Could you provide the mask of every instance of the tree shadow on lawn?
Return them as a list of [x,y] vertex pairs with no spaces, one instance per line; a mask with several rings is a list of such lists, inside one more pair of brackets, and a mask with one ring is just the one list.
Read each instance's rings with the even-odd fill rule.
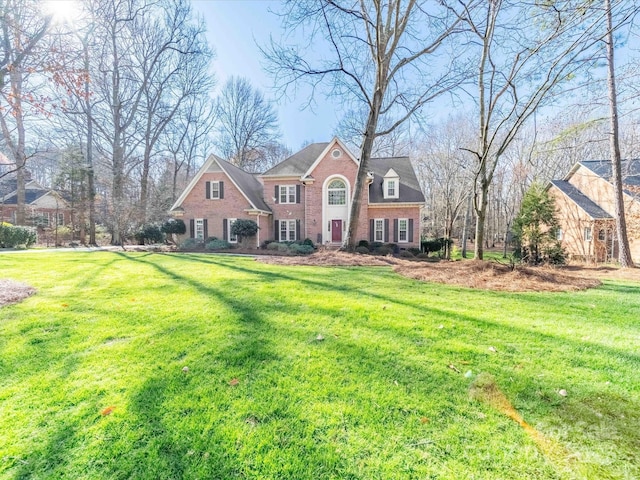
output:
[[[546,411],[553,411],[553,415],[564,416],[570,425],[593,422],[593,416],[584,405],[594,394],[604,399],[602,405],[616,405],[617,412],[610,409],[607,413],[611,428],[624,433],[623,445],[635,442],[633,431],[626,427],[624,416],[630,412],[640,410],[640,405],[632,399],[622,402],[614,394],[593,388],[587,379],[583,382],[573,380],[572,391],[579,392],[579,398],[562,403],[559,398],[551,398],[547,392],[541,396],[538,389],[554,393],[562,379],[548,378],[532,382],[529,375],[515,373],[511,365],[500,366],[489,360],[486,366],[478,365],[480,369],[489,371],[505,382],[509,377],[522,376],[514,383],[527,388],[517,394],[520,403],[529,404],[534,412],[539,411],[540,405],[547,405]],[[401,301],[403,305],[414,308],[423,314],[452,320],[479,329],[494,331],[501,341],[521,343],[522,339],[532,335],[537,339],[536,343],[548,345],[549,349],[561,349],[571,343],[575,349],[587,345],[602,355],[621,356],[632,362],[638,363],[638,356],[613,348],[571,340],[561,337],[432,308],[424,304]],[[252,358],[254,354],[261,358],[260,349],[265,347],[259,336],[267,333],[265,325],[256,330],[255,325],[265,321],[257,310],[266,307],[261,303],[252,305],[224,294],[220,290],[180,275],[155,263],[144,260],[133,260],[148,264],[178,282],[186,282],[203,293],[216,296],[230,305],[233,310],[239,312],[241,320],[255,326],[244,333],[248,335],[244,340],[254,339],[244,346],[230,345],[232,352],[239,348],[246,351],[246,355],[233,353],[234,357],[230,364],[240,365]],[[403,344],[399,344],[398,349],[393,352],[381,352],[365,348],[357,344],[349,345],[348,341],[341,340],[334,342],[328,342],[319,348],[333,344],[340,346],[341,354],[351,359],[350,367],[357,374],[373,374],[387,380],[398,371],[404,372],[411,378],[417,375],[416,365],[403,359]],[[240,270],[245,273],[258,276],[263,280],[291,280],[334,291],[338,288],[335,282],[331,284],[325,282],[304,280],[286,274],[258,272],[224,262],[206,261],[221,267]],[[458,376],[452,385],[446,364],[436,366],[442,377],[439,384],[434,385],[434,389],[457,391],[467,383]],[[400,328],[388,330],[389,335],[413,342],[417,339],[415,332],[409,333]],[[434,350],[441,352],[442,359],[455,357],[460,353],[448,349],[446,343],[440,346],[436,340]],[[392,297],[380,295],[369,296],[391,302],[397,301]],[[380,327],[367,326],[364,321],[361,328],[371,328],[373,332],[380,333]],[[335,309],[328,308],[324,313],[336,314]],[[609,441],[596,435],[596,441]],[[270,357],[271,352],[262,352]],[[269,350],[277,348],[272,344]]]

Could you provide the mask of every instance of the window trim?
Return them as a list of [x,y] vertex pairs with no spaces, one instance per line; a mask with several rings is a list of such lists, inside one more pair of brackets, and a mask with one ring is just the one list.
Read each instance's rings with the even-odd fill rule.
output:
[[[278,236],[279,242],[296,241],[297,220],[279,220],[279,229]],[[286,228],[283,230],[283,226]],[[283,237],[283,233],[284,231],[284,239]]]
[[585,241],[589,242],[592,241],[593,236],[592,235],[592,227],[589,226],[584,228],[583,236],[584,240]]
[[[398,239],[398,243],[409,243],[409,219],[407,218],[398,218],[398,233],[397,231]],[[404,232],[405,236],[405,237],[404,241],[401,237],[401,232]],[[405,222],[405,229],[401,229],[402,222]]]
[[64,214],[63,212],[59,212],[55,214],[56,218],[55,220],[57,226],[63,226],[64,224]]
[[564,231],[561,229],[563,228],[557,228],[556,233],[556,240],[558,241],[562,241],[564,236]]
[[[374,219],[374,234],[373,238],[375,242],[384,242],[384,219],[382,218],[378,218]],[[378,229],[378,222],[380,222],[380,229]],[[378,239],[378,231],[380,234],[380,239]]]
[[[280,204],[293,204],[297,203],[296,185],[279,185],[279,192],[278,199]],[[283,201],[283,194],[284,192],[284,197],[286,201]],[[293,198],[293,201],[290,200]]]
[[[399,199],[399,177],[395,177],[386,178],[384,179],[383,188],[383,199]],[[390,193],[390,186],[393,186],[393,192]]]
[[[347,184],[343,179],[339,178],[333,178],[327,185],[327,205],[332,206],[343,206],[347,205]],[[344,194],[339,196],[341,203],[332,203],[332,193],[339,193]],[[342,187],[330,187],[335,182],[341,182]]]
[[[220,181],[211,181],[210,184],[210,199],[212,200],[216,200],[220,199]],[[214,185],[217,187],[216,194],[214,197]]]
[[237,221],[237,218],[229,218],[228,220],[227,218],[228,232],[228,242],[231,243],[238,243],[238,237],[232,233],[232,228],[233,224]]
[[[204,219],[202,218],[197,218],[195,219],[194,220],[194,238],[197,240],[204,240]],[[198,236],[199,231],[199,227],[200,225],[200,230],[201,236]]]

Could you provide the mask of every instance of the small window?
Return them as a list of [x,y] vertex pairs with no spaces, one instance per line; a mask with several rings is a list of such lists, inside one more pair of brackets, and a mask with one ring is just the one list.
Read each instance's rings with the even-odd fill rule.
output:
[[37,215],[37,223],[42,227],[49,227],[50,225],[50,216],[49,212],[42,212]]
[[210,193],[210,198],[213,199],[220,199],[220,182],[216,181],[212,182],[211,181],[210,188],[211,188]]
[[332,152],[332,157],[336,159],[341,157],[342,153],[343,152],[339,149],[334,149]]
[[563,238],[563,230],[560,228],[559,227],[556,231],[556,240],[561,241]]
[[398,241],[404,243],[408,242],[408,219],[399,219],[398,222]]
[[229,243],[235,243],[239,242],[237,236],[232,233],[233,229],[232,230],[233,224],[238,220],[234,218],[232,219],[228,219],[228,229]]
[[346,205],[346,184],[341,180],[337,179],[330,182],[328,186],[328,205]]
[[295,185],[281,185],[279,188],[280,192],[279,195],[279,199],[281,204],[291,204],[296,203],[296,189]]
[[598,240],[602,242],[604,242],[606,237],[606,233],[604,229],[600,229],[598,233]]
[[195,219],[195,230],[194,234],[196,239],[200,239],[203,240],[204,238],[204,219]]
[[296,241],[296,220],[280,220],[280,232],[279,241],[281,242],[292,241]]
[[591,227],[585,227],[584,230],[584,241],[591,241],[592,239],[592,231]]
[[382,219],[375,219],[374,230],[374,241],[379,242],[383,242],[384,240],[384,220]]
[[56,216],[56,224],[59,226],[63,226],[64,224],[64,213],[57,213]]
[[387,197],[392,198],[396,197],[396,184],[395,180],[388,180],[387,185]]

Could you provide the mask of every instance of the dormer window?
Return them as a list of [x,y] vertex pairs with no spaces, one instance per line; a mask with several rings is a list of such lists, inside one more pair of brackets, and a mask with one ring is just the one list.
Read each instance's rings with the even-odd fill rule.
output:
[[389,171],[385,175],[383,181],[383,199],[399,199],[399,176],[393,169],[389,169]]
[[394,198],[397,196],[396,193],[396,181],[394,180],[388,180],[387,183],[387,195],[385,195],[389,198]]

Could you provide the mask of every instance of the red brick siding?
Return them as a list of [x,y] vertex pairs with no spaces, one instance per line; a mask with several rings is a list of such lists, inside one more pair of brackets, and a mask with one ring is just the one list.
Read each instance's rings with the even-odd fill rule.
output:
[[[223,220],[230,218],[257,220],[255,216],[250,216],[245,210],[252,207],[243,195],[223,172],[214,173],[204,173],[192,190],[188,194],[181,205],[184,210],[183,220],[187,227],[187,232],[183,239],[190,237],[189,225],[191,219],[201,218],[208,220],[208,236],[223,239]],[[224,190],[223,199],[206,199],[206,181],[224,181]]]

